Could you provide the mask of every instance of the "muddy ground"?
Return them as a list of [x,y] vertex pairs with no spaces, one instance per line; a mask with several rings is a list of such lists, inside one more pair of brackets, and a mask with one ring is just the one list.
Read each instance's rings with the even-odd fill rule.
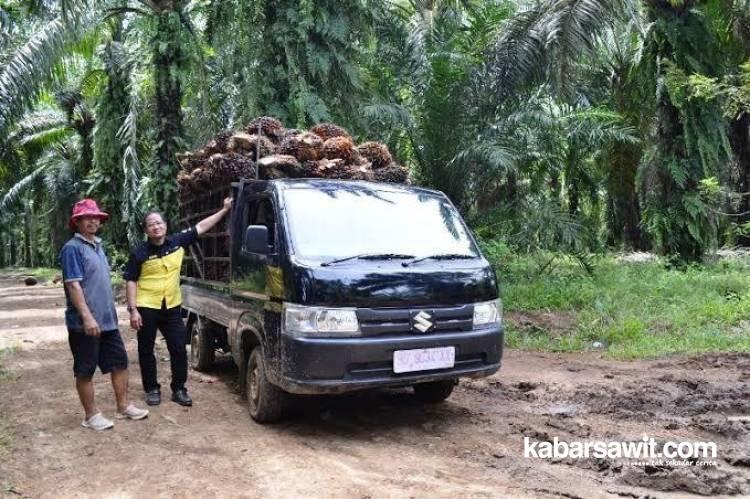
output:
[[[418,404],[407,389],[364,393],[341,397],[314,397],[301,400],[286,422],[264,427],[250,421],[236,383],[236,369],[227,357],[220,358],[211,374],[191,373],[189,387],[196,404],[188,409],[169,402],[152,409],[149,419],[139,422],[117,421],[114,430],[99,434],[80,427],[81,411],[73,388],[72,363],[62,322],[63,293],[59,285],[24,286],[16,275],[0,277],[0,348],[15,347],[3,360],[7,371],[0,375],[0,443],[10,441],[0,453],[0,497],[57,497],[78,496],[117,497],[441,497],[637,497],[750,496],[750,355],[726,354],[643,362],[612,362],[595,353],[564,355],[507,351],[501,372],[487,379],[463,381],[446,403],[430,406]],[[567,440],[639,440],[645,435],[664,441],[714,441],[720,450],[715,466],[646,465],[611,459],[544,460],[523,457],[523,437],[536,441]],[[132,362],[130,395],[142,405],[134,335],[123,322],[122,329]],[[106,379],[97,374],[97,400],[105,415],[113,416],[113,395]],[[167,386],[169,367],[165,345],[157,344],[161,380]]]

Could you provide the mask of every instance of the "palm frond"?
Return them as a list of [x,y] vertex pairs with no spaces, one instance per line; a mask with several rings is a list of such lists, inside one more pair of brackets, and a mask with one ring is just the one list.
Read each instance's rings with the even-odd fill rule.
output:
[[57,110],[41,110],[26,115],[20,122],[14,131],[7,138],[7,143],[23,145],[35,139],[32,138],[54,130],[55,131],[67,125],[66,117]]
[[586,109],[584,110],[576,110],[564,116],[563,120],[568,123],[568,133],[570,137],[581,139],[588,144],[593,150],[613,142],[636,144],[640,140],[637,130],[631,126],[626,125],[620,114],[604,109]]
[[137,95],[131,90],[129,111],[117,135],[119,140],[126,145],[122,160],[123,180],[122,191],[124,195],[122,202],[122,216],[127,228],[127,235],[129,242],[133,245],[140,241],[141,233],[138,221],[139,217],[138,208],[144,191],[141,187],[141,164],[137,148],[138,130],[137,124],[138,112],[138,104]]
[[73,140],[68,143],[60,144],[46,155],[44,162],[49,165],[44,174],[44,182],[48,199],[60,209],[67,209],[74,201],[78,193],[79,182],[78,165],[79,148]]
[[66,56],[68,49],[74,44],[84,39],[88,32],[96,27],[98,17],[95,11],[87,11],[73,20],[67,20],[59,17],[49,22],[14,53],[5,63],[0,76],[0,138],[6,136],[11,128],[32,105],[46,83],[53,78],[56,66],[61,59]]
[[454,166],[473,169],[476,172],[482,169],[489,169],[496,174],[505,173],[516,169],[517,154],[512,148],[505,144],[491,141],[484,141],[468,148],[458,153],[455,158],[451,161],[450,166]]
[[150,12],[136,7],[128,6],[121,6],[119,7],[113,7],[106,10],[104,18],[109,19],[113,17],[117,17],[122,16],[128,14],[134,14],[146,17],[150,15]]
[[29,187],[38,179],[42,177],[51,164],[47,163],[39,167],[35,170],[18,181],[5,193],[0,201],[0,213],[8,213],[20,199],[24,191]]
[[495,94],[505,98],[509,95],[535,82],[540,82],[549,76],[555,90],[563,95],[572,93],[569,87],[570,70],[581,56],[593,53],[600,34],[612,21],[630,12],[632,0],[544,0],[517,14],[508,22],[490,52],[490,65],[499,78],[494,85]]
[[415,122],[413,117],[409,110],[403,106],[395,104],[382,104],[376,103],[367,105],[362,108],[362,112],[366,119],[373,123],[377,123],[394,128],[409,129],[415,128]]

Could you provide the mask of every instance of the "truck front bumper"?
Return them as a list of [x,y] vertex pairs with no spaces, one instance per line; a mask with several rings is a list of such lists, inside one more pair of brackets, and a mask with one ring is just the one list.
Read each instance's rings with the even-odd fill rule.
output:
[[[281,335],[281,372],[272,380],[281,388],[289,393],[310,394],[339,393],[368,388],[405,386],[425,382],[468,377],[485,377],[497,372],[500,367],[503,349],[503,330],[501,326],[478,330],[450,332],[420,336],[397,336],[354,338],[304,338]],[[394,351],[440,347],[455,346],[455,364],[452,368],[396,374],[393,370]]]

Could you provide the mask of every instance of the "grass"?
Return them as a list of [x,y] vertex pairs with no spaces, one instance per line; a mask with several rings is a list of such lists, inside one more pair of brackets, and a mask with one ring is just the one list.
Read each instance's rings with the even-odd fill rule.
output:
[[[0,415],[0,458],[2,458],[7,452],[12,442],[13,435],[10,427],[4,419]],[[0,383],[9,380],[13,379],[13,374],[4,367],[4,361],[11,352],[9,349],[0,349]]]
[[[2,269],[5,273],[11,273],[15,275],[33,276],[43,282],[51,282],[55,276],[62,276],[62,270],[57,268],[37,267],[33,268],[17,267],[8,268]],[[111,278],[113,285],[124,284],[121,272],[112,270],[111,274]]]
[[5,359],[9,357],[13,352],[14,348],[8,348],[4,349],[0,348],[0,382],[16,379],[13,373],[5,367]]
[[[610,357],[618,359],[654,358],[674,354],[693,354],[711,351],[750,351],[750,261],[737,258],[724,260],[683,270],[668,270],[661,261],[634,263],[617,262],[612,256],[598,258],[590,275],[572,259],[558,256],[519,257],[506,254],[496,265],[506,317],[506,344],[513,348],[566,352],[602,349]],[[557,315],[567,318],[562,329],[550,326],[549,321],[535,321],[533,317]],[[533,320],[513,321],[518,314],[529,314]]]
[[22,267],[10,267],[2,269],[3,274],[29,276],[33,276],[42,281],[50,281],[57,275],[61,275],[61,271],[55,268],[39,267],[30,268]]
[[6,455],[12,443],[13,439],[13,434],[11,429],[7,422],[4,419],[0,418],[0,458]]

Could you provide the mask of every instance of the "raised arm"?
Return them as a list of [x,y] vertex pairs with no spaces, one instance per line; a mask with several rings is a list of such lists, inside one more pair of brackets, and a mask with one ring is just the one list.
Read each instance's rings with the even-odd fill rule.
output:
[[233,200],[230,196],[224,200],[222,209],[198,222],[195,227],[197,235],[200,236],[207,232],[217,224],[225,215],[231,211]]

